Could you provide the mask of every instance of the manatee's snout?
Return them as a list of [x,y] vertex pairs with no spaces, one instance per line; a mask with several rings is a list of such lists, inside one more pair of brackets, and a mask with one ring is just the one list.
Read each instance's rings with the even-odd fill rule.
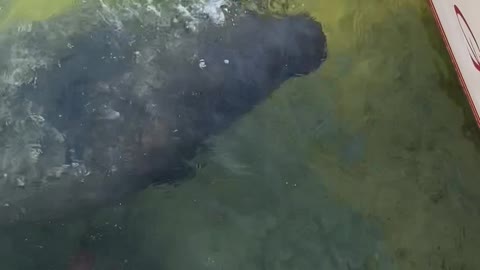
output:
[[311,73],[320,67],[327,57],[327,40],[321,24],[310,16],[302,15],[298,15],[283,18],[277,25],[275,33],[282,38],[277,38],[285,65],[286,72],[289,76],[304,75]]

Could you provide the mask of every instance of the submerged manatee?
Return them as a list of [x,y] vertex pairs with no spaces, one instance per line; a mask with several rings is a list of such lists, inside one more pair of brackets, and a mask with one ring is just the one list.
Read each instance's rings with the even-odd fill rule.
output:
[[11,187],[5,186],[1,196],[0,223],[22,220],[38,220],[59,217],[73,211],[114,202],[133,192],[141,190],[154,183],[172,183],[186,177],[191,171],[189,164],[208,138],[224,129],[265,99],[284,82],[290,78],[305,75],[318,69],[326,58],[326,39],[320,23],[306,15],[279,17],[245,14],[228,20],[226,25],[205,24],[199,32],[182,35],[178,41],[155,41],[156,30],[118,31],[105,24],[92,32],[72,38],[69,48],[58,54],[57,65],[35,71],[37,75],[32,83],[22,86],[22,98],[31,102],[43,114],[42,124],[52,129],[52,135],[41,142],[42,150],[34,171],[27,174],[28,184],[16,181]]

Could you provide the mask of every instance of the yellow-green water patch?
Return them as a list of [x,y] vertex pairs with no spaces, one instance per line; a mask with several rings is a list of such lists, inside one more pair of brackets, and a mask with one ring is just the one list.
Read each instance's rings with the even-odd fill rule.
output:
[[69,9],[75,5],[76,0],[13,0],[9,6],[7,6],[4,12],[4,17],[0,19],[0,29],[5,27],[13,23],[20,22],[24,22],[41,21],[49,19],[53,16],[61,14]]

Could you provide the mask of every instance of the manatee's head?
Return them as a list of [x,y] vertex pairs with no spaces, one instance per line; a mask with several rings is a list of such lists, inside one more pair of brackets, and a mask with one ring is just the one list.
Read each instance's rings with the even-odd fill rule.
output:
[[202,94],[182,95],[176,103],[186,111],[196,111],[185,119],[195,119],[184,125],[189,127],[194,126],[192,134],[198,134],[200,129],[205,134],[209,134],[213,130],[221,130],[263,101],[286,81],[293,77],[306,75],[317,70],[326,59],[327,55],[326,44],[326,38],[321,24],[309,16],[304,14],[280,17],[247,13],[236,18],[227,26],[209,28],[200,35],[195,45],[199,47],[198,56],[204,65],[200,68],[198,62],[193,62],[188,72],[175,73],[174,83],[169,89],[190,91],[194,90]]
[[277,42],[276,47],[279,51],[279,59],[284,65],[284,70],[287,77],[294,76],[305,75],[317,70],[327,57],[327,44],[326,37],[321,24],[309,16],[303,15],[296,15],[282,18],[274,24],[272,24],[272,31],[269,35],[272,41]]

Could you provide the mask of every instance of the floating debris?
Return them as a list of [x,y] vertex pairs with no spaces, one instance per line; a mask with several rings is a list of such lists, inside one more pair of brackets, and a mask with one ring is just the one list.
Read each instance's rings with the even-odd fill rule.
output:
[[25,187],[26,183],[25,185],[25,178],[23,176],[19,176],[21,177],[16,178],[16,182],[17,186],[22,188]]
[[104,106],[100,111],[100,119],[109,120],[115,120],[119,118],[120,118],[120,112],[117,111],[107,106]]
[[204,59],[200,59],[199,63],[199,67],[202,69],[206,68],[207,67],[206,63]]

